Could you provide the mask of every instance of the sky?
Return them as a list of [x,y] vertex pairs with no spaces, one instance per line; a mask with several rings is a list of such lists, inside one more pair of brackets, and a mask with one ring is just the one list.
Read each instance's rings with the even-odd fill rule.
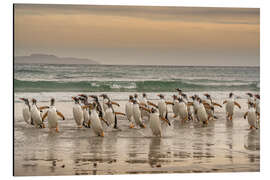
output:
[[83,5],[48,5],[16,4],[14,8],[14,34],[15,56],[23,56],[35,53],[53,54],[57,56],[66,57],[86,58],[91,59],[103,64],[175,65],[226,66],[259,66],[260,62],[260,10],[257,8],[217,8],[195,7],[165,7],[143,6],[105,6]]

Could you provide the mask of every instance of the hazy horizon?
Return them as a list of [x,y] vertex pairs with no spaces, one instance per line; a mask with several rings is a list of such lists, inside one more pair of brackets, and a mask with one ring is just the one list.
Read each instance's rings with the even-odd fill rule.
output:
[[217,8],[165,7],[143,6],[106,6],[84,5],[48,5],[16,4],[14,8],[14,24],[15,56],[26,56],[39,53],[44,54],[52,54],[61,57],[71,57],[91,59],[105,65],[158,65],[197,66],[259,66],[260,62],[260,10],[257,8]]

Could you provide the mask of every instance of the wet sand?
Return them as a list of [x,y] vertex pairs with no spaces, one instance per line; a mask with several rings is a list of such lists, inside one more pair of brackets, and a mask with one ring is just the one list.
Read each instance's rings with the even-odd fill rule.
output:
[[[72,116],[72,102],[56,102],[56,106],[66,117],[65,121],[59,120],[59,133],[49,132],[49,128],[41,129],[37,129],[25,123],[22,117],[22,112],[23,103],[14,103],[14,118],[15,122],[14,127],[14,176],[54,175],[122,174],[155,173],[227,172],[255,172],[260,171],[260,134],[259,130],[249,130],[248,121],[243,119],[243,115],[246,110],[246,99],[238,100],[243,108],[240,110],[236,109],[233,122],[226,121],[224,109],[220,109],[216,108],[216,115],[220,118],[215,121],[211,121],[207,127],[203,127],[200,123],[189,122],[185,124],[180,124],[177,119],[173,121],[171,112],[169,119],[172,120],[172,126],[163,125],[163,138],[153,137],[151,131],[147,125],[147,129],[128,129],[129,124],[125,117],[119,117],[119,126],[121,130],[115,130],[111,128],[105,128],[105,138],[95,136],[91,130],[86,128],[78,129],[76,126]],[[121,106],[118,111],[124,112],[124,101],[121,101]],[[38,105],[48,105],[43,102]]]

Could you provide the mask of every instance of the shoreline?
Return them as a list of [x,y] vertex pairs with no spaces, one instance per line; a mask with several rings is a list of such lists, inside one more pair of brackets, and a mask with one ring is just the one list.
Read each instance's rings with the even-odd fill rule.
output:
[[[240,110],[236,109],[233,122],[231,123],[225,120],[225,115],[224,108],[217,108],[216,115],[220,118],[215,121],[211,121],[207,127],[201,127],[200,125],[189,122],[183,125],[174,119],[172,128],[163,124],[163,137],[159,138],[153,137],[148,125],[146,129],[128,129],[129,123],[125,117],[119,116],[119,126],[122,131],[115,131],[114,129],[105,127],[105,138],[97,137],[87,128],[77,129],[73,119],[71,102],[56,102],[56,106],[66,117],[66,121],[58,120],[60,133],[49,132],[48,128],[42,129],[36,129],[26,124],[22,118],[21,110],[23,103],[14,103],[14,116],[15,120],[14,129],[14,170],[15,176],[46,175],[71,175],[102,174],[140,174],[163,173],[232,172],[260,172],[260,130],[248,131],[248,122],[242,116],[247,107],[246,103],[246,99],[238,99],[239,103],[244,107]],[[126,101],[118,101],[120,107],[115,110],[123,113]],[[37,105],[47,105],[47,102],[41,102]],[[168,119],[172,120],[171,112]]]

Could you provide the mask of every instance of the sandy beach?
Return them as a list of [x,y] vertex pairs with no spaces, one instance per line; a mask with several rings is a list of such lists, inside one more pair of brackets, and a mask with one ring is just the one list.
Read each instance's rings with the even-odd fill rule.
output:
[[[125,117],[119,116],[119,124],[120,130],[115,130],[109,127],[104,126],[105,130],[105,137],[96,137],[91,130],[86,128],[78,129],[75,124],[72,114],[72,101],[56,102],[57,109],[63,113],[66,117],[65,121],[59,119],[59,127],[60,133],[50,132],[48,128],[42,129],[37,129],[25,123],[22,117],[22,112],[23,103],[18,102],[14,103],[14,129],[15,133],[14,142],[14,176],[21,176],[50,175],[88,175],[105,174],[172,173],[211,172],[256,172],[260,171],[260,130],[249,130],[248,122],[242,118],[247,109],[246,99],[237,99],[243,109],[236,109],[233,122],[230,122],[225,119],[225,108],[220,109],[216,107],[216,115],[220,118],[215,121],[211,121],[207,127],[203,127],[198,123],[189,122],[185,124],[180,124],[177,120],[173,120],[171,112],[168,116],[172,123],[172,126],[163,125],[163,138],[153,137],[151,131],[147,125],[147,129],[128,129],[129,123]],[[116,110],[123,112],[126,101],[118,101],[121,106]],[[48,105],[48,102],[42,102],[38,105]]]

